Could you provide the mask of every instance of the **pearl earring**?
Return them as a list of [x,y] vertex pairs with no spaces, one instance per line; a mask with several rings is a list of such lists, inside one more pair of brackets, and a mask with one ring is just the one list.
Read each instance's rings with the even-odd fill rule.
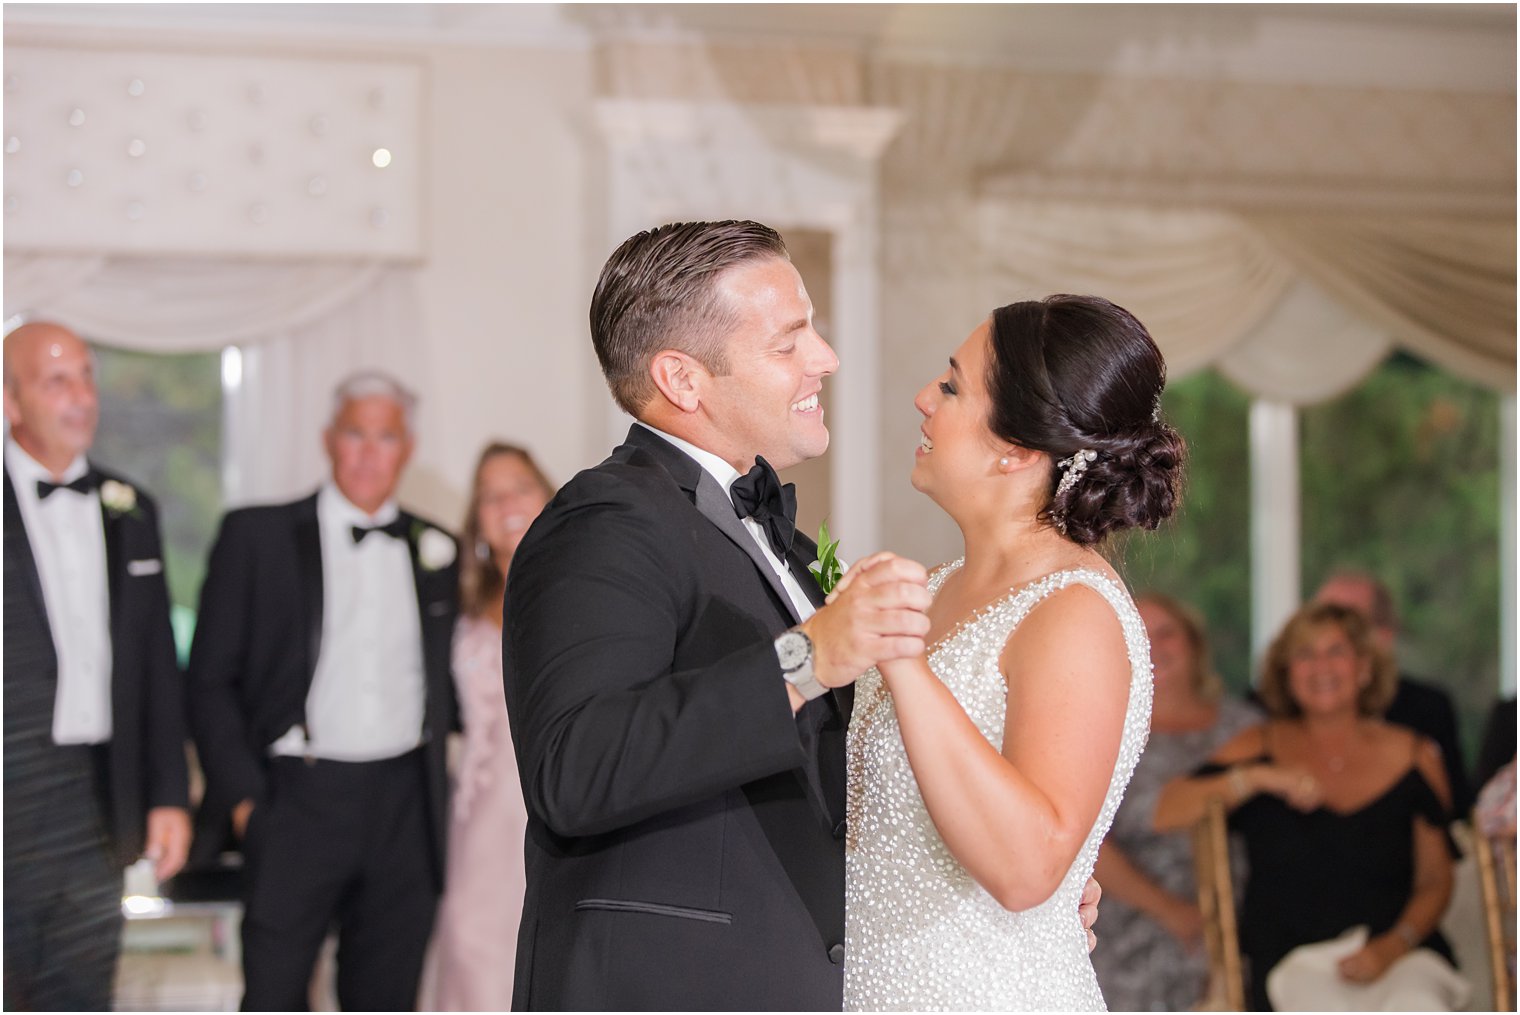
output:
[[999,459],[999,466],[1005,468],[1009,465],[1009,460],[1006,456]]

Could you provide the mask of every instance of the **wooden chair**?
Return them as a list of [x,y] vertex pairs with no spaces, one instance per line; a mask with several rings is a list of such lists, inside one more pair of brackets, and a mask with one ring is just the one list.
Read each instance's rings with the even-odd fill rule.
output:
[[1245,1007],[1244,984],[1238,938],[1237,918],[1230,864],[1227,820],[1223,802],[1217,798],[1210,800],[1204,816],[1193,828],[1194,859],[1199,906],[1204,919],[1204,936],[1209,965],[1209,988],[1199,1010],[1243,1011]]
[[1515,952],[1516,890],[1516,855],[1514,839],[1493,840],[1477,831],[1478,823],[1474,814],[1473,846],[1476,855],[1494,993],[1495,1010],[1514,1010],[1516,1006],[1514,975],[1510,964]]

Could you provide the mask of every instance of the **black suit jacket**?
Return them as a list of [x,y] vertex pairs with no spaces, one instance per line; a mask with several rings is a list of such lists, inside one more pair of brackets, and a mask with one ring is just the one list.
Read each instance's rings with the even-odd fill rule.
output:
[[[507,703],[529,815],[526,849],[527,887],[514,988],[516,1009],[839,1009],[842,1001],[844,758],[845,703],[825,694],[793,717],[772,641],[796,621],[789,601],[720,486],[694,460],[638,425],[609,459],[569,482],[537,519],[515,554],[507,595],[504,661]],[[817,586],[804,570],[817,548],[798,533],[791,568],[816,602]]]
[[[102,506],[106,559],[112,665],[111,679],[112,735],[108,748],[107,813],[115,857],[124,865],[137,860],[144,847],[147,810],[161,806],[187,807],[186,726],[182,677],[175,656],[156,505],[141,489],[136,487],[136,504],[124,513]],[[24,852],[28,834],[37,827],[37,815],[51,805],[48,760],[57,677],[56,638],[68,638],[68,631],[50,627],[39,573],[8,470],[4,478],[4,808],[6,849]],[[132,484],[91,464],[97,479]]]
[[[321,549],[315,494],[297,502],[231,511],[224,519],[208,564],[188,673],[191,725],[207,784],[198,836],[219,838],[228,814],[243,799],[259,800],[265,792],[269,745],[295,725],[306,724],[305,704],[320,650],[324,601]],[[446,735],[455,724],[457,710],[450,668],[451,639],[458,603],[457,561],[432,571],[423,566],[418,558],[417,537],[423,527],[440,528],[404,511],[416,587],[426,682],[423,740],[429,797],[428,816],[437,884],[442,885],[447,806]],[[197,843],[197,861],[215,853],[221,842]]]

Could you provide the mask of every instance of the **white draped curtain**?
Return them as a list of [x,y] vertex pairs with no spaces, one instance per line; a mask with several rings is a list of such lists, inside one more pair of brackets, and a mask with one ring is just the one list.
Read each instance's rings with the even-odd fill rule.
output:
[[428,387],[414,345],[422,321],[414,269],[372,262],[280,261],[84,256],[6,252],[4,311],[9,328],[27,318],[62,322],[90,340],[135,351],[157,353],[211,352],[237,347],[224,418],[224,495],[229,505],[291,498],[312,489],[326,472],[319,436],[331,410],[330,391],[344,375],[361,368],[386,369],[417,390]]
[[1175,378],[1211,364],[1252,395],[1301,405],[1331,398],[1353,387],[1395,347],[1405,349],[1475,383],[1509,392],[1515,384],[1515,231],[1513,222],[1416,218],[1264,215],[1233,211],[1143,207],[1058,201],[989,199],[982,203],[980,244],[993,302],[1060,291],[1099,292],[1125,306],[1145,322],[1162,347]]
[[1000,302],[1058,291],[1086,290],[1114,298],[1144,320],[1166,352],[1173,377],[1213,365],[1253,395],[1302,405],[1335,396],[1355,384],[1396,346],[1476,383],[1509,393],[1515,387],[1515,94],[1465,93],[1030,71],[871,55],[822,42],[740,47],[713,42],[622,41],[600,47],[598,68],[605,93],[622,98],[732,100],[736,117],[752,104],[865,105],[901,110],[904,127],[882,158],[882,283],[885,356],[896,357],[935,320],[951,331]]

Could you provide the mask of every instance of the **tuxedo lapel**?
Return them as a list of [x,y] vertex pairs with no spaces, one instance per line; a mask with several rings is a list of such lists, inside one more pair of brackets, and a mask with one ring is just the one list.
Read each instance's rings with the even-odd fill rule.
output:
[[4,470],[4,521],[7,545],[14,548],[26,592],[33,600],[39,616],[48,622],[46,604],[40,579],[40,575],[24,524],[19,505],[9,472]]
[[704,470],[700,470],[695,491],[695,505],[701,513],[711,521],[737,546],[747,554],[784,606],[793,623],[800,622],[800,617],[781,580],[756,541],[735,513],[733,503],[711,475]]
[[[418,539],[425,522],[406,512],[400,512],[408,524],[406,542],[412,569],[425,667],[431,667],[434,659],[447,658],[447,653],[439,654],[440,645],[434,644],[438,631],[435,624],[430,622],[429,611],[438,596],[429,588],[438,572],[425,569],[420,561]],[[427,675],[431,684],[436,675],[430,672]]]
[[[808,565],[816,560],[818,551],[815,542],[799,531],[795,536],[788,560],[792,572],[815,609],[825,605],[826,596]],[[830,690],[828,697],[843,721],[847,721],[851,713],[853,704],[854,683]]]
[[307,689],[311,686],[319,656],[323,623],[324,593],[320,531],[318,521],[316,495],[296,504],[297,514],[294,533],[301,590],[307,608],[301,612],[307,625],[305,642],[308,652],[307,663],[304,675]]
[[732,500],[707,470],[677,447],[642,426],[636,424],[631,427],[625,443],[639,448],[654,455],[677,483],[691,497],[696,508],[749,558],[775,594],[793,623],[801,621],[796,608],[779,577],[753,537],[736,514]]
[[[109,509],[102,501],[101,512],[106,559],[106,574],[109,608],[109,630],[114,647],[118,629],[118,622],[123,613],[121,598],[123,594],[123,580],[125,575],[124,536],[122,529],[125,522],[124,513]],[[101,474],[91,465],[91,471],[98,487]]]
[[795,535],[788,557],[788,563],[794,577],[815,609],[824,606],[825,596],[814,575],[808,566],[817,559],[817,546],[799,530]]

